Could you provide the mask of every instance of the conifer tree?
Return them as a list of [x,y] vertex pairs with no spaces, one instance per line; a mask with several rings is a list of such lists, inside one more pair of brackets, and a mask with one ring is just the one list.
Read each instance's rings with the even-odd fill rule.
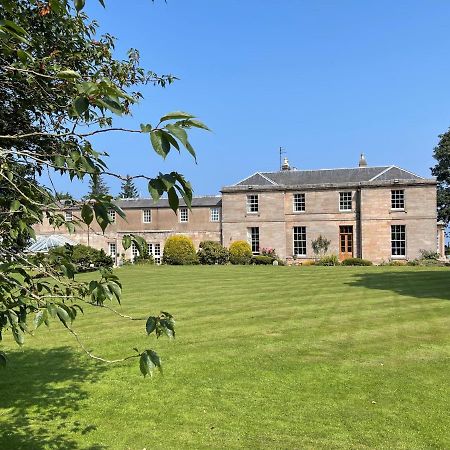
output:
[[138,192],[133,180],[133,179],[129,174],[128,176],[127,174],[125,182],[124,180],[121,186],[121,190],[119,194],[119,198],[138,198]]

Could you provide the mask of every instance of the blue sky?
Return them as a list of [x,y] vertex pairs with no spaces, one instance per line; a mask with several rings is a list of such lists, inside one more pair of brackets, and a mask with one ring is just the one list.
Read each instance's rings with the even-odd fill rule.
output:
[[[117,57],[122,57],[129,47],[139,48],[142,58],[142,65],[159,73],[172,73],[181,79],[166,89],[149,86],[144,89],[145,98],[135,110],[133,118],[119,121],[118,125],[137,126],[142,122],[153,122],[164,113],[174,110],[184,110],[195,114],[213,129],[213,133],[194,132],[192,141],[198,153],[198,166],[186,155],[171,154],[164,162],[154,155],[145,136],[112,134],[94,139],[97,149],[110,152],[109,168],[124,174],[153,174],[177,169],[192,181],[196,194],[217,194],[222,186],[233,183],[256,171],[278,170],[278,147],[283,146],[292,164],[300,169],[355,167],[360,153],[365,152],[369,165],[398,165],[424,176],[430,176],[429,169],[433,164],[432,152],[440,134],[450,127],[449,35],[450,2],[444,0],[422,1],[393,1],[198,0],[154,0],[106,1],[107,7],[104,11],[95,0],[89,0],[87,10],[90,16],[99,20],[102,29],[118,37]],[[86,193],[87,186],[76,185],[68,189],[77,195]],[[117,182],[109,181],[114,195],[119,189]],[[138,184],[141,195],[148,196],[145,185]]]

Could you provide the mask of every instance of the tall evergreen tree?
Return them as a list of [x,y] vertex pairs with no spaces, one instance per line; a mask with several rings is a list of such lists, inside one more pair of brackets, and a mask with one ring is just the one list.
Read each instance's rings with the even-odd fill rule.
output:
[[119,198],[138,198],[138,192],[133,180],[133,179],[129,174],[128,176],[127,174],[125,182],[124,180],[121,186],[121,190],[119,194]]
[[431,170],[434,177],[436,177],[438,184],[437,189],[438,218],[448,224],[450,224],[450,130],[439,136],[440,140],[434,151],[433,156],[437,163]]
[[109,188],[103,178],[100,175],[95,178],[91,178],[89,181],[89,191],[86,197],[87,198],[89,198],[93,196],[104,195],[109,195]]

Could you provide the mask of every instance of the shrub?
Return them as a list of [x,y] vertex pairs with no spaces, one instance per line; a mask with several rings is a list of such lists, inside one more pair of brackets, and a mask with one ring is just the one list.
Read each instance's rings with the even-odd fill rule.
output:
[[229,246],[230,262],[233,264],[250,264],[252,256],[251,248],[249,243],[245,241],[236,241],[231,243],[230,248]]
[[54,248],[49,251],[47,256],[47,260],[50,265],[57,265],[62,258],[69,258],[74,265],[77,272],[85,272],[97,270],[100,268],[111,268],[113,265],[113,260],[111,256],[107,255],[103,249],[99,250],[80,244],[73,246],[67,245],[55,248]]
[[311,244],[313,251],[316,257],[322,257],[326,254],[331,243],[331,241],[325,238],[321,235],[319,235],[318,238],[312,241]]
[[349,258],[342,261],[342,265],[349,266],[370,266],[374,264],[370,261],[365,259],[359,258]]
[[139,255],[135,256],[134,261],[135,264],[143,265],[148,264],[154,264],[154,260],[153,256],[147,253],[143,255]]
[[219,264],[226,264],[229,260],[229,251],[218,242],[212,241],[201,241],[197,254],[200,264],[210,265]]
[[163,263],[171,265],[189,265],[198,264],[198,260],[192,240],[186,236],[178,235],[180,236],[172,236],[167,239],[165,243],[163,255]]
[[261,251],[261,256],[265,256],[273,258],[271,259],[273,260],[278,259],[276,252],[274,248],[262,248]]
[[316,265],[323,266],[336,266],[340,265],[340,262],[337,255],[328,255],[330,256],[325,256],[316,262]]
[[251,258],[251,262],[256,265],[272,265],[274,260],[275,260],[273,257],[264,255],[256,255]]
[[439,253],[438,253],[434,251],[421,249],[420,251],[421,257],[421,259],[426,260],[428,260],[437,261],[440,257]]

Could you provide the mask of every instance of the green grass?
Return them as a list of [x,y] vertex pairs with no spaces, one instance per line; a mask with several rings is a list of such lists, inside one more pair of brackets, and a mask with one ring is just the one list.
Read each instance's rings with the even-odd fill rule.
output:
[[167,310],[177,316],[177,340],[146,338],[142,322],[124,320],[104,310],[94,310],[73,324],[88,347],[103,356],[113,358],[132,353],[132,347],[156,349],[164,360],[165,375],[146,380],[140,375],[137,360],[115,366],[105,366],[84,356],[68,333],[54,321],[50,331],[42,327],[19,351],[8,336],[1,347],[9,353],[10,366],[0,373],[0,449],[79,449],[284,448],[400,448],[407,449],[450,448],[450,270],[444,268],[362,267],[124,267],[119,272],[125,287],[122,312],[136,316]]

